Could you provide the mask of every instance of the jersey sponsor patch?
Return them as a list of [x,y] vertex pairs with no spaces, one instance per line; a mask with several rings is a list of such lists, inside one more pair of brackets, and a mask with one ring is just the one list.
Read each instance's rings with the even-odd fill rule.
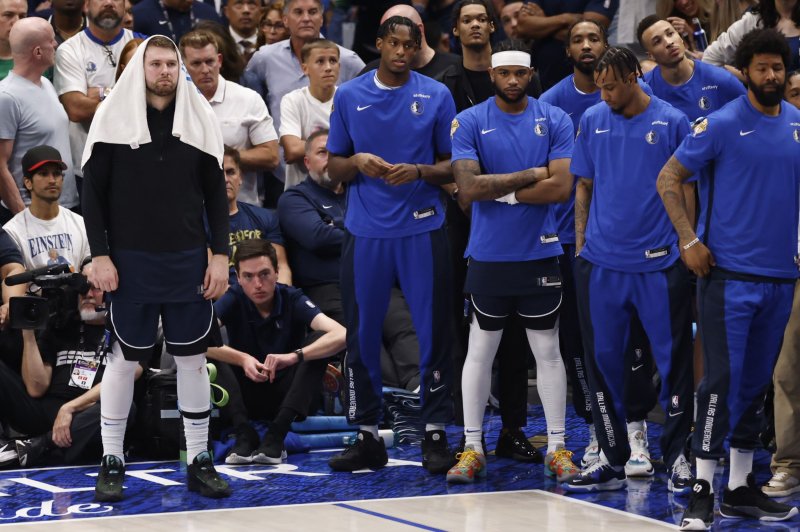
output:
[[694,122],[692,126],[693,136],[695,137],[707,130],[708,120],[704,117],[700,117]]
[[455,133],[459,127],[460,124],[459,124],[458,120],[454,118],[451,123],[450,133],[451,141],[454,136]]

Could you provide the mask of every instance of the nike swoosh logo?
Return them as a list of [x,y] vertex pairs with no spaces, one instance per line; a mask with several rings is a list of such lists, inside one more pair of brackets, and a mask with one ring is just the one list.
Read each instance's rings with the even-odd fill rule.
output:
[[745,132],[740,130],[739,134],[741,135],[739,136],[745,136],[750,134],[754,132],[756,130],[753,130]]
[[333,207],[332,205],[323,205],[321,206],[325,209],[329,209]]
[[642,367],[643,367],[643,364],[639,364],[641,365],[635,366],[632,367],[632,371],[636,371]]
[[429,389],[430,393],[434,393],[439,390],[445,387],[443,386],[445,385],[441,385],[437,387],[436,388],[432,387]]
[[362,111],[372,106],[372,104],[364,106],[363,107],[359,105],[358,107],[357,105],[357,111]]
[[169,22],[166,20],[158,20],[159,24],[164,25],[165,25]]
[[487,134],[496,130],[498,128],[494,128],[492,129],[487,130],[483,129],[481,130],[481,134],[483,135]]
[[610,129],[601,130],[598,128],[596,128],[595,132],[596,134],[600,134],[605,133],[610,131]]
[[675,417],[683,414],[683,411],[676,413],[669,413],[669,417]]

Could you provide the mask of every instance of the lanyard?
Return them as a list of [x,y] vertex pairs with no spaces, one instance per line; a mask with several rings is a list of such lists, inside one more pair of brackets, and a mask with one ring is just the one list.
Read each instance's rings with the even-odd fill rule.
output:
[[[177,36],[175,32],[174,28],[165,6],[163,0],[159,0],[159,5],[161,9],[173,41],[177,44],[178,40]],[[192,8],[190,7],[189,13],[190,17],[190,28],[194,28],[196,21],[194,13]]]

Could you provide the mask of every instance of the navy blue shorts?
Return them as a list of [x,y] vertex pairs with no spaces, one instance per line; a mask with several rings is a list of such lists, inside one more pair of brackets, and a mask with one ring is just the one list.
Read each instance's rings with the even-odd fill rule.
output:
[[138,303],[123,301],[114,301],[109,304],[109,328],[119,342],[126,360],[135,361],[148,360],[153,354],[153,349],[157,341],[159,321],[161,319],[167,351],[174,356],[187,356],[205,353],[209,345],[209,339],[213,329],[214,315],[212,302],[203,300],[198,302],[160,303]]

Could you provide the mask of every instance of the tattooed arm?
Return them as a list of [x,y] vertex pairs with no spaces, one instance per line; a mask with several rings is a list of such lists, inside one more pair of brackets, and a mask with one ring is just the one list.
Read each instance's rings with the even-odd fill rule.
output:
[[688,213],[683,187],[685,180],[691,176],[692,172],[683,166],[673,155],[667,162],[659,174],[657,181],[657,189],[670,219],[678,235],[681,257],[687,267],[699,277],[705,276],[715,264],[713,257],[707,247],[698,240]]
[[579,176],[576,187],[575,210],[576,251],[576,256],[579,255],[585,243],[585,233],[593,191],[593,180],[581,177]]
[[521,189],[516,192],[516,198],[519,202],[533,204],[543,204],[564,202],[568,200],[572,191],[573,177],[569,170],[570,162],[570,158],[563,158],[550,161],[548,168],[550,176],[546,179],[536,182]]
[[548,178],[550,173],[547,167],[533,168],[507,174],[481,174],[481,169],[478,161],[467,159],[463,159],[453,162],[453,172],[460,196],[466,202],[493,200],[514,192],[523,187]]

